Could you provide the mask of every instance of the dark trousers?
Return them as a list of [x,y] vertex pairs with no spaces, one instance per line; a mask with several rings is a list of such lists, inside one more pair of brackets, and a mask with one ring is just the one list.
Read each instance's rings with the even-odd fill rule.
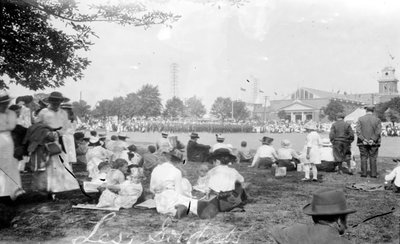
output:
[[336,163],[337,162],[347,162],[349,167],[351,156],[351,145],[349,142],[345,141],[335,141],[334,140],[332,150],[333,148],[333,155]]
[[371,172],[371,177],[376,177],[377,175],[377,167],[376,163],[378,154],[379,146],[371,145],[359,145],[360,154],[361,162],[361,175],[363,176],[367,176],[368,160],[369,159],[370,168]]

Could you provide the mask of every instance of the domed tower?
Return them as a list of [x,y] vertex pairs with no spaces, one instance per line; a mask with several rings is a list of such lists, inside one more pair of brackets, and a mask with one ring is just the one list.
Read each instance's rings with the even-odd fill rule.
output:
[[382,70],[381,75],[382,76],[378,79],[379,85],[379,93],[382,94],[397,94],[398,92],[397,86],[398,80],[395,76],[395,69],[392,67],[386,67]]

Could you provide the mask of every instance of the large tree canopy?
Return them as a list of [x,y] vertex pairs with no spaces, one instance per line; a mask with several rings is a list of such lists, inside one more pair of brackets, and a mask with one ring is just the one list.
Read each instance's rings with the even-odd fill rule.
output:
[[195,96],[193,96],[185,101],[185,103],[186,115],[193,118],[199,118],[203,117],[206,113],[206,109],[201,100]]
[[174,97],[168,100],[167,100],[163,114],[165,117],[169,117],[173,118],[182,117],[184,116],[185,108],[183,101],[177,97],[174,96]]
[[[96,35],[86,23],[97,21],[115,22],[124,25],[142,26],[146,28],[155,24],[169,24],[177,20],[180,16],[160,11],[150,11],[139,1],[132,2],[122,5],[92,5],[87,13],[81,12],[74,0],[57,0],[53,1],[39,0],[1,0],[0,7],[0,88],[7,88],[9,83],[17,84],[33,90],[43,89],[47,87],[53,88],[62,86],[67,78],[71,78],[76,81],[83,77],[83,72],[90,63],[88,59],[77,54],[80,50],[87,51],[92,44],[91,38]],[[66,30],[59,30],[52,24],[55,20],[63,22],[69,30],[67,35]]]
[[329,117],[327,118],[331,121],[337,120],[336,119],[337,113],[344,112],[344,107],[341,103],[337,101],[331,100],[323,110],[324,110],[324,114]]
[[218,97],[214,102],[211,108],[211,109],[210,113],[218,118],[222,120],[224,120],[231,117],[232,115],[232,100],[229,98]]

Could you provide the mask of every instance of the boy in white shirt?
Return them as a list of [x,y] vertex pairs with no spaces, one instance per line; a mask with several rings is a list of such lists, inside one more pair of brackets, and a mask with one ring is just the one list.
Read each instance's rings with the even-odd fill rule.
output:
[[400,159],[393,159],[394,162],[397,162],[397,166],[387,175],[385,177],[385,185],[387,185],[390,183],[391,183],[394,189],[394,192],[399,193],[400,193]]
[[249,167],[258,167],[262,166],[266,168],[270,168],[278,158],[278,156],[275,150],[272,146],[273,138],[268,137],[264,136],[261,141],[263,145],[259,147],[253,159],[252,163]]

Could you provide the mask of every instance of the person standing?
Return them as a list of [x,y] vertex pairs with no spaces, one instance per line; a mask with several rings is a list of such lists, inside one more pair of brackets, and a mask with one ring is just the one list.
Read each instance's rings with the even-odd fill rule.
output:
[[[49,154],[48,160],[46,166],[45,172],[40,172],[36,179],[40,185],[46,187],[46,189],[37,189],[40,190],[45,190],[50,193],[54,193],[72,190],[79,188],[78,182],[66,169],[72,172],[72,168],[67,162],[67,155],[62,150],[58,153],[52,152],[48,152]],[[62,136],[64,135],[68,127],[68,116],[66,111],[60,108],[61,102],[68,102],[70,99],[63,97],[62,93],[54,91],[45,99],[49,104],[49,106],[40,111],[37,118],[37,123],[41,123],[56,131],[53,132],[53,145],[56,145],[60,148],[62,148],[60,144]],[[46,184],[40,184],[43,180]]]
[[300,157],[300,161],[304,164],[304,168],[305,176],[302,180],[302,181],[306,181],[310,180],[310,170],[312,171],[313,177],[312,181],[318,181],[318,180],[317,176],[318,172],[316,165],[321,164],[321,162],[320,147],[322,143],[321,138],[317,131],[318,129],[316,125],[314,124],[310,124],[305,126],[306,131],[307,130],[311,132],[306,136],[306,144],[304,147],[302,155]]
[[7,109],[11,99],[6,91],[2,91],[0,94],[0,197],[5,197],[9,196],[11,199],[15,199],[19,195],[24,192],[21,187],[21,179],[18,167],[17,161],[14,157],[14,145],[12,137],[11,132],[15,127],[17,123],[17,117],[14,111]]
[[365,107],[366,115],[359,118],[356,125],[357,143],[360,151],[361,165],[361,177],[367,177],[368,159],[369,163],[371,172],[370,176],[373,178],[377,178],[377,167],[376,162],[381,141],[381,131],[382,129],[381,124],[381,120],[373,114],[374,110],[374,105],[369,105]]
[[347,163],[347,168],[346,173],[352,174],[350,170],[351,166],[350,164],[351,156],[351,144],[354,140],[354,133],[352,129],[350,124],[344,121],[345,115],[344,113],[337,113],[337,121],[333,123],[333,124],[330,130],[329,138],[332,144],[333,148],[333,153],[335,162],[339,164],[339,173],[341,173],[346,169],[343,169],[342,165],[343,161]]

